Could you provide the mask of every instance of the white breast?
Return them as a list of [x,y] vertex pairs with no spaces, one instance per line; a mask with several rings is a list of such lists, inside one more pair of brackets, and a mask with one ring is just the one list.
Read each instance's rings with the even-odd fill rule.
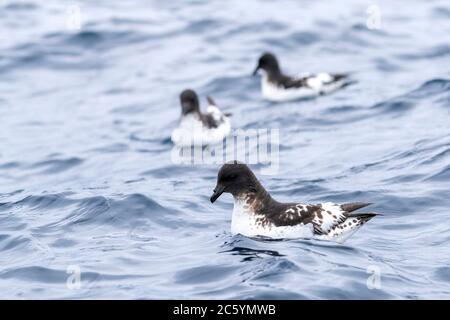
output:
[[225,137],[231,132],[231,126],[229,118],[224,116],[223,121],[217,128],[209,128],[205,127],[197,115],[186,115],[181,120],[178,128],[174,129],[171,136],[171,139],[173,143],[179,146],[201,146],[215,144],[222,142]]
[[271,224],[264,224],[263,221],[264,216],[255,214],[247,204],[246,201],[246,197],[242,198],[235,198],[234,206],[232,215],[231,230],[232,234],[241,234],[248,237],[255,237],[260,236],[269,237],[275,239],[285,239],[308,238],[313,237],[313,228],[312,224],[305,225],[301,224],[294,226],[275,226]]

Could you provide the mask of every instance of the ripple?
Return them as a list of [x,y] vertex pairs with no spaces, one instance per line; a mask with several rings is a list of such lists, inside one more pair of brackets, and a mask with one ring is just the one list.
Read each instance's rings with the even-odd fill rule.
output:
[[20,167],[20,163],[18,162],[7,162],[9,163],[5,163],[0,165],[0,169],[11,169]]
[[236,268],[230,267],[218,266],[212,266],[195,267],[180,271],[176,274],[175,279],[176,282],[181,284],[208,283],[216,282],[225,280],[231,274],[235,272]]
[[205,18],[206,19],[202,19],[190,22],[187,27],[184,28],[184,32],[193,33],[199,33],[201,34],[209,30],[219,29],[223,26],[222,22],[217,20]]
[[5,7],[6,10],[21,11],[27,11],[37,9],[38,7],[35,3],[27,2],[21,2],[17,3],[8,3]]
[[[15,279],[23,281],[28,281],[46,283],[55,283],[66,284],[68,279],[68,274],[65,270],[53,269],[40,266],[31,266],[29,267],[17,268],[13,270],[10,270],[0,273],[0,279]],[[120,276],[114,275],[102,274],[95,272],[82,272],[82,282],[90,282],[102,280],[111,280],[124,279],[138,277],[138,276],[118,275]]]
[[399,55],[398,58],[402,59],[403,60],[410,60],[415,61],[413,60],[430,59],[441,58],[450,55],[450,46],[446,44],[442,44],[434,47],[430,49],[425,52],[419,53],[412,53]]
[[114,48],[122,44],[131,44],[137,42],[141,42],[145,40],[145,36],[138,33],[139,32],[124,30],[126,31],[111,31],[103,30],[99,31],[95,30],[84,30],[77,33],[70,35],[53,34],[48,36],[50,38],[59,38],[61,43],[61,44],[72,45],[90,50],[102,49],[102,50]]
[[37,169],[43,169],[38,173],[43,174],[54,174],[66,171],[71,169],[83,163],[83,159],[76,157],[64,159],[55,159],[38,162],[30,166],[30,168]]
[[433,181],[448,182],[450,178],[450,164],[443,169],[437,173],[435,174],[434,174],[426,179],[425,180],[429,181]]
[[394,100],[383,102],[377,104],[372,107],[373,109],[377,109],[383,115],[391,113],[398,113],[400,114],[405,112],[413,108],[415,104],[411,101],[409,101],[402,99],[397,99],[395,100]]
[[450,80],[444,79],[434,79],[427,81],[421,85],[418,89],[412,91],[412,95],[416,97],[426,97],[428,96],[450,91]]
[[0,234],[0,252],[1,252],[6,255],[6,251],[11,250],[22,250],[30,244],[30,240],[28,238],[21,236],[13,237],[9,235],[4,234]]
[[37,196],[31,195],[21,200],[14,203],[13,206],[26,206],[33,209],[37,210],[48,209],[61,208],[73,203],[73,200],[67,199],[65,194],[51,194],[47,195],[41,195]]
[[438,268],[435,272],[435,276],[439,281],[450,282],[450,267],[440,267],[442,268]]

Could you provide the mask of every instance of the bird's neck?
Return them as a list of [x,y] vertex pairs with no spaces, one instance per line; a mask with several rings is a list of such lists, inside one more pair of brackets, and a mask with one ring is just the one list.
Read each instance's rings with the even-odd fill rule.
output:
[[273,66],[272,66],[267,70],[266,71],[266,75],[269,81],[275,81],[281,78],[283,75],[279,66],[277,65]]
[[258,182],[249,190],[234,195],[235,205],[241,207],[241,211],[258,215],[264,215],[268,210],[272,206],[277,203],[270,195],[262,185]]

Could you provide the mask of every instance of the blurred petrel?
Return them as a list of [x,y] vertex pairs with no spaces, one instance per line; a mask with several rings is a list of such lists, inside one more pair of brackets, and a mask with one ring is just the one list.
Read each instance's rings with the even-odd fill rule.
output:
[[258,63],[253,75],[256,75],[259,70],[262,70],[263,74],[261,81],[262,96],[268,100],[277,102],[294,100],[304,98],[308,98],[330,93],[349,84],[348,78],[348,74],[333,74],[327,73],[309,74],[305,74],[297,77],[293,77],[283,74],[281,70],[277,59],[273,53],[265,53],[259,58]]
[[230,133],[231,129],[230,118],[231,114],[221,112],[211,97],[207,97],[208,106],[205,114],[200,111],[198,95],[192,90],[188,89],[182,92],[180,96],[181,108],[181,118],[179,122],[179,126],[173,130],[171,137],[172,142],[179,146],[199,146],[213,144],[222,142],[225,137]]

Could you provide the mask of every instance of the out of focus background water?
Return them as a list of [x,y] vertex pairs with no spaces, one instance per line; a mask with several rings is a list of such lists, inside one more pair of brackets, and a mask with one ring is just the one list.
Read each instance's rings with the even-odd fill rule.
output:
[[[450,298],[450,6],[448,1],[259,1],[48,1],[0,0],[0,298],[65,299],[83,298],[310,299],[361,299]],[[203,103],[205,94],[211,95],[224,110],[233,113],[233,128],[280,128],[280,168],[276,175],[260,176],[263,183],[279,201],[336,202],[373,201],[371,210],[385,214],[370,221],[344,245],[308,240],[273,242],[258,241],[230,234],[232,199],[228,194],[213,205],[208,201],[216,179],[218,165],[175,165],[171,160],[170,134],[180,117],[179,92],[188,87],[198,90]],[[274,104],[261,100],[258,78],[250,77],[259,55],[267,49],[279,55],[283,69],[292,74],[308,71],[351,72],[356,83],[332,95],[304,101]],[[75,277],[81,271],[79,287]]]

